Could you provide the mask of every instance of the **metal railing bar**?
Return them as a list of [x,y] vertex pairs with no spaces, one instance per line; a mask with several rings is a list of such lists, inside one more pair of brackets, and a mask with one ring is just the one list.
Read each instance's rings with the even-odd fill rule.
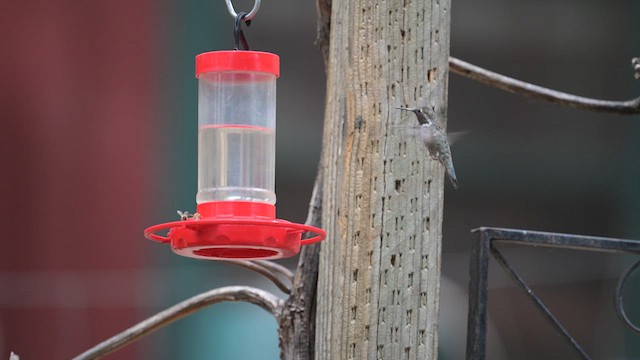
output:
[[572,249],[590,251],[604,251],[640,254],[640,241],[612,238],[576,235],[535,231],[494,228],[480,228],[471,231],[485,233],[493,242],[508,243],[529,246],[547,246],[557,248]]
[[513,268],[509,265],[507,261],[500,252],[492,243],[490,246],[491,253],[496,260],[518,286],[540,311],[545,318],[562,337],[569,343],[582,359],[590,360],[590,358],[584,350],[571,335],[562,325],[530,287],[526,283]]

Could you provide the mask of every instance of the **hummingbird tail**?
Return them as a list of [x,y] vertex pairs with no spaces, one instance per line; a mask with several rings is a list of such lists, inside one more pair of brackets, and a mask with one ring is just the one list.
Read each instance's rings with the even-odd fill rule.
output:
[[453,178],[450,174],[449,176],[450,182],[451,182],[455,190],[458,190],[459,186],[458,184],[458,180],[454,177]]
[[449,178],[451,183],[456,191],[458,188],[459,187],[457,177],[454,169],[453,166],[449,167],[447,165],[446,170],[446,172]]

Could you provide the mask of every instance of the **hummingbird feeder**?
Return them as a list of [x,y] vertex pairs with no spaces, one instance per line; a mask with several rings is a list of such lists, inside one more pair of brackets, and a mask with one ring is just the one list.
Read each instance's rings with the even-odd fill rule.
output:
[[[182,220],[160,224],[147,228],[144,233],[148,239],[170,244],[173,251],[179,255],[203,259],[274,259],[292,256],[298,253],[300,246],[320,241],[325,238],[325,232],[321,229],[276,218],[275,201],[276,80],[279,76],[279,58],[276,54],[248,50],[248,45],[240,28],[241,23],[248,21],[247,17],[255,15],[256,5],[250,14],[242,13],[236,14],[230,5],[229,10],[235,18],[236,50],[206,52],[196,56],[195,73],[199,83],[198,108],[198,191],[196,197],[197,209],[194,215],[182,214]],[[314,233],[313,238],[301,239],[304,232]],[[240,41],[246,50],[238,50]],[[165,236],[156,233],[168,229]]]

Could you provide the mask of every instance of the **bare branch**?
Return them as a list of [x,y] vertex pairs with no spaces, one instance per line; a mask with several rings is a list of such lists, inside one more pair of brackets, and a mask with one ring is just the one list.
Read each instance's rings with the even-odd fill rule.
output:
[[315,45],[321,50],[325,66],[325,72],[328,71],[329,40],[330,34],[332,0],[315,0],[318,15],[317,20],[317,32],[315,41]]
[[117,350],[155,331],[162,327],[197,311],[207,306],[226,301],[233,302],[248,302],[259,306],[272,314],[278,319],[284,302],[268,292],[255,288],[243,286],[231,286],[212,290],[202,293],[175,305],[155,315],[120,333],[77,356],[73,360],[97,359]]
[[[315,358],[314,353],[315,341],[315,310],[320,248],[320,243],[304,246],[301,252],[293,284],[292,294],[285,302],[279,324],[279,333],[281,353],[281,359],[287,359],[306,360]],[[321,219],[323,188],[322,160],[319,165],[310,202],[306,225],[321,227]]]
[[593,111],[623,114],[636,114],[640,113],[640,97],[634,99],[623,101],[611,101],[582,97],[546,88],[505,76],[474,65],[450,56],[449,61],[450,71],[457,74],[485,84],[491,86],[513,93],[536,99],[550,102],[565,106]]
[[[277,273],[282,274],[282,270],[277,267],[282,267],[282,266],[272,263],[265,261],[260,262],[256,261],[240,260],[224,260],[224,262],[232,264],[243,267],[258,273],[268,279],[278,287],[282,291],[287,294],[291,294],[291,287],[287,284],[282,281],[276,274]],[[284,268],[289,275],[288,280],[292,282],[293,275],[287,270],[289,269]],[[287,276],[287,274],[283,275]]]
[[287,268],[286,267],[272,261],[266,260],[254,260],[253,262],[262,266],[272,271],[272,272],[277,273],[285,277],[288,281],[293,282],[294,276],[294,274]]
[[[302,247],[300,254],[294,280],[292,282],[292,293],[286,301],[282,311],[282,315],[279,320],[279,338],[281,354],[281,359],[309,360],[315,358],[315,313],[319,264],[320,242]],[[315,44],[321,51],[325,67],[325,72],[328,72],[329,40],[330,36],[332,0],[315,0],[318,14],[317,23],[317,35]],[[318,227],[322,227],[322,203],[324,178],[323,174],[322,159],[320,159],[305,224]]]
[[316,177],[313,188],[308,210],[308,214],[306,219],[305,224],[310,226],[321,227],[321,226],[323,187],[324,180],[323,176],[322,161],[320,161],[317,172]]

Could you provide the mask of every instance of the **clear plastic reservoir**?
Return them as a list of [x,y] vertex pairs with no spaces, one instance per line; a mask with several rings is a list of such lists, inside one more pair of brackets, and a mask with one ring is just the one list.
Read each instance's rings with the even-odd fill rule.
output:
[[[198,204],[217,201],[249,201],[275,204],[275,134],[276,78],[278,73],[271,68],[274,56],[276,67],[278,59],[275,54],[244,51],[223,51],[201,54],[196,59],[196,70],[199,81],[198,142],[198,192],[196,198]],[[262,65],[266,58],[267,66]]]

